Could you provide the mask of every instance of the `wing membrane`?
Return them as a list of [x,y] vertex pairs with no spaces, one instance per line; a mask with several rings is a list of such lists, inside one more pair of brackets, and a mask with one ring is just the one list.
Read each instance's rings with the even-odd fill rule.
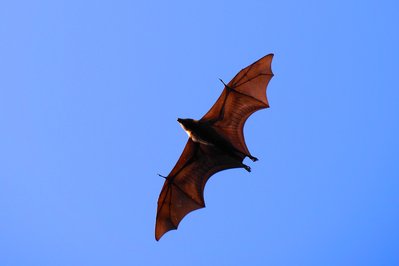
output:
[[266,93],[267,86],[273,75],[271,65],[273,54],[269,54],[243,69],[229,82],[216,102],[208,112],[202,117],[201,121],[211,121],[219,134],[231,142],[235,148],[244,154],[250,155],[249,151],[246,145],[243,133],[243,128],[246,121],[251,114],[258,110],[270,107],[269,106]]
[[158,206],[156,222],[156,228],[155,232],[157,241],[161,238],[163,234],[170,230],[177,229],[180,222],[188,213],[197,209],[205,207],[203,192],[207,181],[215,173],[226,169],[242,167],[241,160],[221,151],[213,146],[196,143],[189,139],[181,156],[173,169],[166,179],[158,200]]

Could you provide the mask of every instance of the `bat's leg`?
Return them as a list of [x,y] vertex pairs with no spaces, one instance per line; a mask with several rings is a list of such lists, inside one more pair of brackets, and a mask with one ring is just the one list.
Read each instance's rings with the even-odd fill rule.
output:
[[235,151],[236,152],[243,155],[244,156],[245,156],[249,158],[254,162],[258,161],[258,158],[255,157],[250,154],[247,154],[233,147],[233,148]]
[[242,163],[242,166],[246,171],[251,172],[251,168],[249,166]]

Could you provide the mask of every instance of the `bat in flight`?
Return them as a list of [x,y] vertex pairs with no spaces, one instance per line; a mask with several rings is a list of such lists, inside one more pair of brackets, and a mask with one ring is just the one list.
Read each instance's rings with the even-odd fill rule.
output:
[[183,152],[171,172],[167,176],[159,197],[156,217],[155,236],[157,241],[168,231],[176,229],[181,221],[189,212],[205,207],[204,196],[204,188],[207,181],[212,175],[220,171],[233,168],[243,168],[249,172],[251,168],[243,163],[245,156],[254,161],[259,160],[251,155],[245,143],[243,132],[244,123],[251,114],[258,110],[270,107],[269,106],[266,94],[267,85],[273,76],[271,65],[273,54],[269,54],[243,69],[226,85],[222,80],[224,87],[222,93],[214,105],[200,120],[188,119],[176,119],[187,133],[189,137]]

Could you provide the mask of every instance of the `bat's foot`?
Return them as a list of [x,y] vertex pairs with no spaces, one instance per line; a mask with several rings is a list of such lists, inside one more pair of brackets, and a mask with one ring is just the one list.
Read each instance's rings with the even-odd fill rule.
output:
[[251,172],[251,168],[247,165],[243,164],[243,167],[246,171]]
[[258,158],[254,157],[250,155],[251,156],[247,156],[254,162],[258,161]]

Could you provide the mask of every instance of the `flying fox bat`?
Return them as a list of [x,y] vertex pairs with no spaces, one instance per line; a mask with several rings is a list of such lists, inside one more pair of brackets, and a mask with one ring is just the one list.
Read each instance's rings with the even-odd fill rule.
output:
[[243,69],[226,85],[222,80],[224,87],[222,93],[214,105],[200,120],[188,119],[176,119],[187,133],[189,137],[183,152],[173,169],[167,176],[159,197],[156,219],[155,236],[157,241],[168,231],[176,229],[181,221],[189,212],[205,207],[204,196],[204,188],[207,181],[212,175],[220,171],[233,168],[243,168],[249,172],[252,170],[242,162],[246,156],[253,161],[259,160],[251,155],[245,143],[243,132],[244,123],[251,114],[258,110],[269,107],[266,92],[267,85],[273,76],[271,65],[273,54],[269,54]]

